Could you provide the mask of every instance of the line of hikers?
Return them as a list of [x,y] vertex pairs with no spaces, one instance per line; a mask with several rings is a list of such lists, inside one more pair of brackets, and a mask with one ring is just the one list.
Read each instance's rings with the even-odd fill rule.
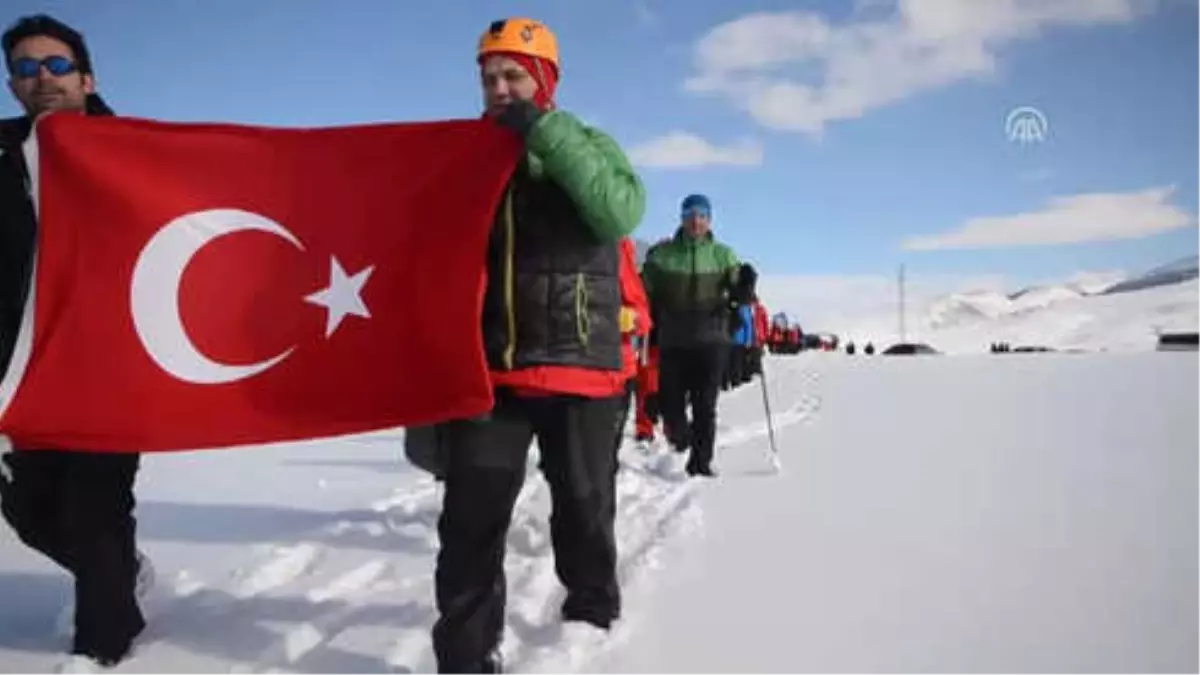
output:
[[[511,18],[492,22],[481,34],[472,67],[477,67],[486,119],[505,127],[524,143],[525,155],[508,184],[486,252],[487,278],[480,326],[496,402],[489,414],[406,431],[405,452],[412,462],[434,473],[444,485],[435,581],[438,616],[431,633],[439,672],[499,672],[506,599],[504,568],[506,536],[534,438],[539,442],[539,465],[552,491],[551,531],[556,571],[566,590],[560,617],[574,629],[607,631],[622,613],[615,532],[617,455],[632,395],[638,393],[639,430],[649,412],[662,418],[665,437],[676,451],[689,453],[685,471],[692,476],[712,476],[718,391],[761,369],[765,311],[754,294],[755,273],[712,234],[713,204],[704,195],[690,195],[681,204],[679,229],[650,249],[639,275],[631,237],[645,213],[646,188],[614,139],[555,105],[561,69],[557,38],[546,25],[533,19]],[[139,599],[153,577],[151,565],[137,549],[134,488],[140,455],[95,449],[16,448],[0,457],[0,503],[4,517],[22,541],[74,575],[74,654],[108,667],[123,661],[146,626]],[[37,224],[24,152],[35,120],[48,113],[114,114],[100,97],[83,35],[52,17],[37,14],[19,20],[2,36],[10,89],[27,114],[0,122],[0,374],[8,367],[30,288]]]
[[[723,391],[731,391],[751,382],[754,376],[763,374],[763,358],[769,334],[769,315],[756,290],[757,272],[750,263],[738,265],[736,288],[740,289],[731,300],[729,315],[730,344],[724,351],[718,346],[707,370],[717,374],[716,387]],[[656,427],[661,419],[666,439],[678,450],[683,450],[690,438],[697,438],[691,428],[686,434],[671,434],[669,418],[662,411],[662,378],[660,374],[662,354],[656,325],[652,327],[646,336],[634,335],[633,342],[639,354],[637,369],[633,385],[635,393],[635,440],[644,447],[656,441]],[[716,476],[711,464],[713,453],[709,450],[700,457],[707,457],[706,463],[689,463],[687,470],[692,475]],[[716,392],[703,392],[700,398],[700,408],[693,407],[693,416],[715,415],[715,410],[710,411],[706,402],[711,398],[715,407]],[[668,397],[691,393],[689,382],[667,383]],[[701,437],[708,443],[712,434],[705,431],[701,423]],[[684,368],[670,368],[673,377],[684,373]],[[668,363],[670,367],[675,350],[668,350]],[[689,200],[705,199],[699,195],[692,195]],[[706,386],[713,386],[711,378]]]

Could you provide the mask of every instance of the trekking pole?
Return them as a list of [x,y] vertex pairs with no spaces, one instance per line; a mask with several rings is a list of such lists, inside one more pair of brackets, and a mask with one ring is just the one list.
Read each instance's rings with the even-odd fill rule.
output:
[[777,472],[783,470],[775,437],[773,418],[769,399],[765,360],[764,358],[760,368],[760,382],[767,425],[770,448],[772,453],[771,457],[773,465]]

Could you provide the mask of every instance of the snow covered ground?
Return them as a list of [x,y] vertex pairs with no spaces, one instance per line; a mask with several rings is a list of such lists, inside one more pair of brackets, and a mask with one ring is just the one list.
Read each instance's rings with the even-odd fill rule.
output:
[[[510,538],[507,661],[511,671],[1195,671],[1197,667],[1197,356],[1193,353],[876,357],[812,354],[771,359],[769,373],[784,473],[772,473],[757,384],[722,398],[718,481],[683,481],[677,456],[624,448],[618,523],[627,614],[608,640],[600,643],[562,632],[554,617],[561,597],[548,548],[546,487],[531,473]],[[146,457],[139,487],[141,544],[157,563],[160,584],[148,603],[153,628],[122,672],[426,672],[434,669],[428,635],[434,616],[431,580],[436,547],[437,487],[401,461],[399,436],[388,434],[243,451]],[[44,672],[59,667],[67,640],[53,628],[70,592],[66,577],[27,550],[5,528],[0,537],[0,671]]]
[[[724,478],[701,489],[704,527],[697,537],[669,546],[654,598],[639,601],[641,632],[595,670],[645,672],[1195,672],[1197,668],[1197,359],[1194,353],[853,358],[829,353],[772,362],[782,400],[797,400],[802,391],[819,402],[809,424],[783,431],[784,476],[767,475],[760,440],[727,443],[718,455]],[[753,395],[737,393],[725,406],[726,419],[750,421],[757,412]]]

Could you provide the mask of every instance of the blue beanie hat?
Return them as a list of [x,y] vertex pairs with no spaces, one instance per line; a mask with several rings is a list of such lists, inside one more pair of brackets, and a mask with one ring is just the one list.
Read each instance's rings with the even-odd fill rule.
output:
[[681,207],[681,211],[685,213],[692,210],[701,211],[711,216],[712,210],[711,203],[705,195],[699,194],[693,194],[686,197],[683,201]]

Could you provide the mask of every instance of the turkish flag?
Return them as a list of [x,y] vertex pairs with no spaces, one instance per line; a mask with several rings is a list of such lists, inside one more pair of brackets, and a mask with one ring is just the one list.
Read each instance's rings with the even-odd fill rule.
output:
[[515,135],[484,120],[391,124],[309,130],[175,123],[57,114],[37,124],[35,167],[40,226],[32,295],[14,360],[0,385],[0,429],[18,447],[124,452],[211,448],[329,436],[475,416],[493,405],[479,326],[487,244],[494,211],[522,151]]

